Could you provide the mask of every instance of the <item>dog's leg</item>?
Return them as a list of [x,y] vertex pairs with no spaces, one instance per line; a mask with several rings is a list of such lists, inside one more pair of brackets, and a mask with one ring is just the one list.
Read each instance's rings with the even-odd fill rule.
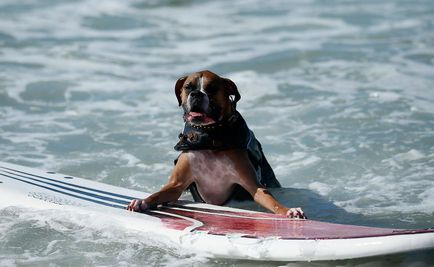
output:
[[133,199],[129,205],[128,204],[127,210],[141,212],[147,209],[164,203],[178,200],[179,198],[192,182],[190,178],[189,171],[189,165],[187,157],[185,155],[181,154],[175,167],[170,177],[169,178],[169,182],[159,191],[142,200]]
[[241,153],[236,156],[239,160],[235,161],[237,164],[235,168],[237,171],[239,179],[239,184],[250,193],[253,198],[258,204],[272,212],[276,214],[279,214],[287,216],[291,218],[299,218],[303,219],[306,218],[303,212],[300,208],[293,208],[289,209],[277,201],[266,188],[259,184],[256,178],[256,174],[252,165],[247,159],[247,153]]

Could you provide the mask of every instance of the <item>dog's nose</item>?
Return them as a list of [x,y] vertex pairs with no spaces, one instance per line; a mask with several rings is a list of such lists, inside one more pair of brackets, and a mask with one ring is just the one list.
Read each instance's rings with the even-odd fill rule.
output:
[[203,93],[197,90],[196,90],[190,93],[191,98],[192,97],[199,97],[203,96]]

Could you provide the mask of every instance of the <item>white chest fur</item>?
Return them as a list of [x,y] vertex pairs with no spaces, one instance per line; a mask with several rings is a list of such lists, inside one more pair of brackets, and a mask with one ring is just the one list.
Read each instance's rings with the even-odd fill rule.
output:
[[238,182],[239,177],[233,162],[223,151],[199,150],[197,151],[186,152],[189,158],[191,174],[194,181],[201,196],[207,203],[221,205],[229,198],[233,191],[235,186]]

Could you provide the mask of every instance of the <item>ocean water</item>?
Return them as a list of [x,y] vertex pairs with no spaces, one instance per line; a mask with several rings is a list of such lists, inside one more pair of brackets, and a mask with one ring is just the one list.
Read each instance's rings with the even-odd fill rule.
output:
[[[0,5],[0,160],[45,169],[148,192],[158,190],[166,181],[177,153],[172,148],[183,125],[173,88],[177,78],[194,71],[208,69],[231,79],[237,84],[242,96],[238,108],[262,143],[268,159],[284,188],[273,192],[286,205],[303,207],[309,218],[333,222],[387,227],[420,228],[434,227],[434,2],[430,0],[400,1],[313,0],[283,1],[238,0],[230,1],[166,0],[68,0],[1,0]],[[0,266],[370,266],[434,266],[433,250],[365,259],[311,263],[275,263],[217,259],[182,249],[155,236],[134,232],[98,218],[64,212],[36,211],[22,207],[8,207],[0,210]],[[236,206],[259,209],[254,203],[231,203]]]

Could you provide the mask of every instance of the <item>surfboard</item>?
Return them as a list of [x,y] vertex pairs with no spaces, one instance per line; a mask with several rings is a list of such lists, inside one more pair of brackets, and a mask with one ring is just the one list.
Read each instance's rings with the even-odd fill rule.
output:
[[49,171],[44,171],[8,163],[0,162],[0,207],[17,206],[41,209],[61,209],[73,212],[84,212],[92,216],[103,216],[107,219],[138,231],[147,232],[158,235],[192,251],[205,252],[211,257],[246,259],[253,260],[296,261],[336,260],[382,255],[434,248],[434,229],[417,229],[413,230],[380,228],[338,224],[309,220],[292,219],[273,214],[185,201],[172,202],[158,207],[145,213],[129,212],[126,207],[132,198],[144,198],[150,194]]

